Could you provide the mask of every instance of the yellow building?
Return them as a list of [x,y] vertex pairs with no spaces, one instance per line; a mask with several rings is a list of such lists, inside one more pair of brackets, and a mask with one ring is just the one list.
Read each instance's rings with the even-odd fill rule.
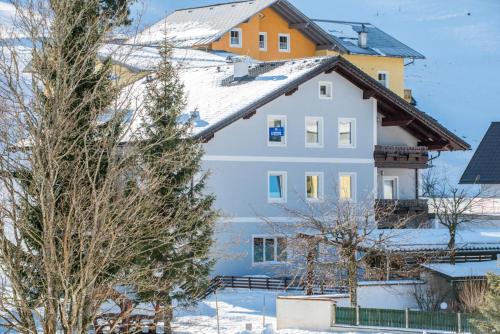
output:
[[348,22],[325,20],[312,20],[286,0],[250,0],[177,10],[131,39],[131,43],[151,46],[159,44],[167,37],[176,47],[199,49],[210,51],[221,51],[236,55],[246,56],[259,61],[275,61],[318,56],[341,55],[381,83],[409,101],[412,96],[405,92],[404,79],[404,65],[405,59],[411,60],[425,57],[369,23]]

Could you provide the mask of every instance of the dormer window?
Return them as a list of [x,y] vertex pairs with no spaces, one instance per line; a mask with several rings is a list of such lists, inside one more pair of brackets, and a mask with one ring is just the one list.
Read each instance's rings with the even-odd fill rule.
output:
[[242,30],[238,28],[234,29],[233,28],[230,32],[230,47],[241,48],[242,46]]
[[378,71],[378,78],[377,78],[379,83],[381,83],[384,87],[389,88],[389,77],[388,72],[384,71],[380,71],[379,73]]
[[279,39],[278,37],[279,43],[278,48],[280,52],[290,52],[290,34],[279,34]]

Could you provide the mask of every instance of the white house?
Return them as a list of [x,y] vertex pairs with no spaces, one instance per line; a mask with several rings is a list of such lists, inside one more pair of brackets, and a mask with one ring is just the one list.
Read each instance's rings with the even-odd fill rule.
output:
[[[216,207],[224,214],[217,225],[214,253],[218,260],[215,269],[215,274],[225,275],[276,274],[286,260],[286,236],[274,234],[267,221],[290,222],[291,218],[284,214],[283,207],[299,210],[308,202],[312,204],[341,197],[359,201],[374,198],[396,202],[401,213],[417,210],[427,213],[427,203],[418,196],[419,171],[427,166],[428,151],[464,150],[469,148],[468,144],[453,134],[428,115],[419,110],[341,57],[320,57],[277,62],[226,63],[225,56],[212,52],[176,50],[174,56],[180,65],[180,76],[185,85],[187,98],[186,112],[196,111],[199,116],[195,123],[194,135],[204,140],[203,168],[210,173],[207,189],[216,195]],[[146,52],[142,49],[131,58],[132,66],[151,65],[150,49]],[[133,85],[138,98],[148,78],[144,78]]]

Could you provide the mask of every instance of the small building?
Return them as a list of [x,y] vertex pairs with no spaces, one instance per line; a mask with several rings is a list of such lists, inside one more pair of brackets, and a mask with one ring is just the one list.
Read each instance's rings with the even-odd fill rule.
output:
[[470,280],[484,280],[488,274],[500,275],[500,260],[491,260],[493,261],[470,262],[456,263],[455,265],[447,263],[433,263],[425,264],[422,266],[432,273],[443,278],[450,283],[454,284],[458,282],[462,282]]
[[[462,176],[460,182],[462,184],[473,184],[480,185],[483,191],[488,195],[500,198],[500,122],[493,122],[490,126]],[[500,206],[498,210],[500,213]]]

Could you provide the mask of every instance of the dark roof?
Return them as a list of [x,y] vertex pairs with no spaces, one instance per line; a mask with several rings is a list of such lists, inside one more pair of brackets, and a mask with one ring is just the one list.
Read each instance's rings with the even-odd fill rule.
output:
[[264,96],[255,102],[201,132],[198,136],[207,139],[212,137],[216,132],[242,118],[247,117],[263,106],[283,95],[292,91],[304,83],[322,73],[330,73],[335,71],[360,88],[370,97],[377,99],[378,112],[393,120],[404,120],[406,125],[401,126],[420,140],[420,146],[428,146],[430,150],[470,150],[469,144],[448,130],[436,120],[418,109],[384,86],[341,56],[326,58],[320,66],[282,87]]
[[489,128],[476,151],[468,165],[460,181],[461,184],[500,184],[500,122],[493,122]]
[[[355,54],[379,56],[410,58],[421,59],[425,58],[422,54],[416,51],[378,28],[370,23],[341,21],[317,19],[312,20],[328,33],[340,44],[346,49],[348,54]],[[358,45],[358,41],[359,33],[364,30],[367,34],[367,45],[364,49]]]

